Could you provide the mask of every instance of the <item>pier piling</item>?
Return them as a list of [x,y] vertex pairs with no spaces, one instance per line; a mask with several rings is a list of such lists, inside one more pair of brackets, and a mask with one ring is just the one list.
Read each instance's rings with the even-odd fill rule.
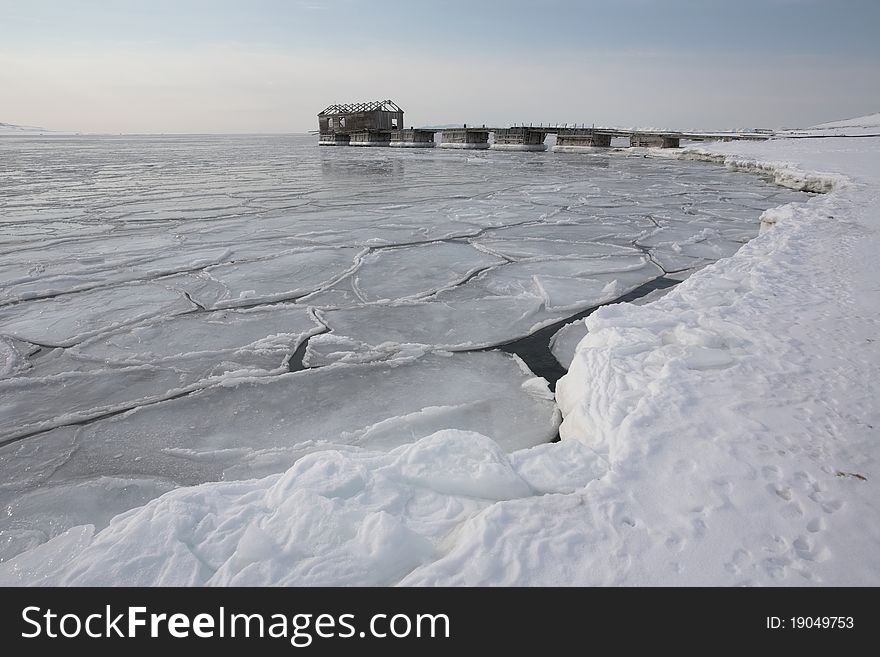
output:
[[441,131],[442,137],[440,148],[484,150],[489,148],[488,138],[490,130],[486,128],[465,128],[445,129]]

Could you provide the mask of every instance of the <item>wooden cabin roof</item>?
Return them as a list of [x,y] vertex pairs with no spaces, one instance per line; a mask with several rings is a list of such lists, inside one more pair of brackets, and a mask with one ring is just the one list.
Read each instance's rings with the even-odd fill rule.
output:
[[391,100],[381,100],[347,104],[337,104],[331,105],[320,112],[318,116],[323,116],[343,114],[349,114],[361,112],[383,111],[392,112],[402,112],[403,110],[395,103]]

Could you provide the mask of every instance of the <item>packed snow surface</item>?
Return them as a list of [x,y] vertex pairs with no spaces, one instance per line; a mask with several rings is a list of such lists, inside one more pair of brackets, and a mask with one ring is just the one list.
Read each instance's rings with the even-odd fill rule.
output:
[[[871,203],[877,204],[877,142],[822,140],[823,159],[807,141],[724,145],[689,156],[730,163],[726,168],[693,161],[611,155],[326,149],[297,138],[74,139],[58,142],[9,138],[0,144],[10,165],[4,170],[0,368],[2,504],[0,584],[786,584],[879,582],[873,435],[878,413],[870,393],[876,361],[877,291],[870,278]],[[514,340],[632,290],[660,275],[688,279],[652,303],[610,305],[592,314],[556,394],[564,419],[555,443],[559,412],[546,385],[518,358],[484,348]],[[787,188],[833,191],[811,200]]]

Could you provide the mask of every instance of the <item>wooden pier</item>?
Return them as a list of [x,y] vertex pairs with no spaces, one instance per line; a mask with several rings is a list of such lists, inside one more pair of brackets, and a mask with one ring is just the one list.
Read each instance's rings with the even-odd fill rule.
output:
[[411,148],[433,148],[435,145],[434,136],[436,131],[425,129],[410,129],[391,131],[390,146],[394,147]]
[[491,148],[499,150],[538,151],[546,150],[547,147],[544,142],[547,133],[528,127],[514,127],[494,130],[494,142]]
[[744,139],[763,140],[773,136],[765,133],[687,133],[668,131],[645,131],[562,125],[526,125],[499,127],[467,126],[439,129],[404,127],[404,111],[391,100],[331,105],[318,114],[319,130],[319,144],[323,146],[370,146],[410,148],[430,148],[435,146],[435,133],[441,133],[440,148],[484,150],[490,148],[498,150],[541,151],[546,150],[545,138],[549,134],[557,135],[553,151],[568,152],[586,151],[611,148],[613,138],[627,138],[632,148],[679,148],[682,140],[700,141]]
[[463,128],[445,129],[441,131],[442,139],[440,144],[440,148],[468,149],[475,150],[483,150],[489,148],[489,136],[490,130],[484,127],[480,128],[469,128],[465,125]]
[[568,151],[575,151],[599,148],[607,148],[611,146],[612,134],[606,133],[592,129],[564,128],[558,128],[555,134],[557,135],[557,142],[554,150],[563,152]]

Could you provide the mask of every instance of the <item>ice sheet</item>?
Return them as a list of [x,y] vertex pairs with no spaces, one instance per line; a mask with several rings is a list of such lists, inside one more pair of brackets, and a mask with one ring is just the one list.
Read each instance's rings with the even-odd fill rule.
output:
[[505,263],[504,259],[486,254],[466,244],[441,242],[417,246],[382,250],[368,254],[362,261],[357,271],[352,277],[354,290],[364,302],[399,299],[422,296],[462,281],[477,271]]
[[179,291],[157,283],[153,284],[128,284],[41,300],[21,303],[0,308],[0,333],[22,340],[48,346],[69,346],[101,332],[111,330],[119,326],[161,315],[174,315],[194,308]]
[[385,343],[416,343],[456,350],[479,348],[506,342],[530,334],[541,327],[585,309],[614,299],[662,274],[661,270],[641,254],[626,257],[610,256],[603,259],[560,259],[510,264],[481,273],[462,286],[444,291],[425,301],[363,306],[322,312],[321,316],[333,334],[374,348]]
[[[597,475],[595,454],[570,452],[572,468],[553,463],[548,453],[528,462],[495,454],[547,442],[556,435],[557,411],[545,387],[506,354],[443,354],[509,342],[622,294],[662,274],[683,278],[756,235],[762,210],[797,198],[749,175],[697,163],[610,156],[393,149],[319,149],[309,137],[18,138],[0,143],[6,174],[0,204],[0,430],[7,439],[24,438],[0,448],[3,506],[14,511],[3,530],[4,551],[29,549],[75,524],[102,528],[113,516],[176,486],[281,473],[305,454],[335,446],[342,453],[384,454],[440,430],[478,431],[478,449],[468,451],[454,435],[419,453],[439,455],[450,471],[487,460],[493,472],[513,470],[537,492],[569,491]],[[448,516],[461,523],[481,506],[468,502],[465,479],[406,468],[413,481],[429,480],[454,497]],[[480,493],[504,497],[519,487],[507,473]],[[73,530],[64,544],[80,546],[93,530]],[[231,564],[216,581],[249,581]],[[435,502],[415,496],[413,523]],[[457,466],[456,449],[468,454]]]
[[302,251],[253,261],[219,265],[206,269],[206,273],[226,289],[226,294],[213,304],[217,307],[232,307],[272,301],[294,299],[330,283],[353,266],[353,261],[360,250],[352,248],[331,248]]
[[[560,418],[553,397],[543,379],[536,379],[516,358],[500,352],[466,354],[412,354],[385,362],[362,365],[339,365],[274,377],[229,377],[211,387],[166,402],[156,403],[75,428],[66,426],[0,447],[0,480],[20,483],[8,486],[4,499],[9,507],[27,510],[0,518],[0,529],[13,526],[50,534],[49,527],[28,523],[28,518],[52,518],[51,528],[67,528],[52,509],[55,494],[35,495],[27,491],[38,485],[68,500],[87,495],[86,508],[103,477],[117,482],[132,481],[134,500],[157,481],[164,487],[221,479],[242,479],[282,471],[306,453],[344,444],[384,451],[435,432],[438,427],[463,429],[493,436],[506,451],[548,442],[555,435]],[[151,371],[146,367],[123,370],[132,382],[104,374],[84,375],[51,389],[34,390],[31,397],[17,395],[19,410],[13,429],[27,428],[25,412],[38,413],[46,406],[57,409],[71,402],[62,392],[83,381],[74,398],[92,395],[95,404],[120,404],[136,393],[138,382]],[[76,520],[101,525],[98,519],[78,514]],[[113,499],[107,499],[105,506],[124,511]],[[27,480],[21,480],[21,470],[29,472]],[[48,508],[36,509],[38,501]]]
[[183,358],[219,359],[224,355],[262,354],[278,357],[278,366],[285,355],[291,354],[304,337],[323,329],[306,307],[285,304],[241,310],[230,309],[210,312],[197,312],[145,322],[90,339],[71,349],[71,353],[82,358],[100,362],[125,364],[167,362],[171,364]]

